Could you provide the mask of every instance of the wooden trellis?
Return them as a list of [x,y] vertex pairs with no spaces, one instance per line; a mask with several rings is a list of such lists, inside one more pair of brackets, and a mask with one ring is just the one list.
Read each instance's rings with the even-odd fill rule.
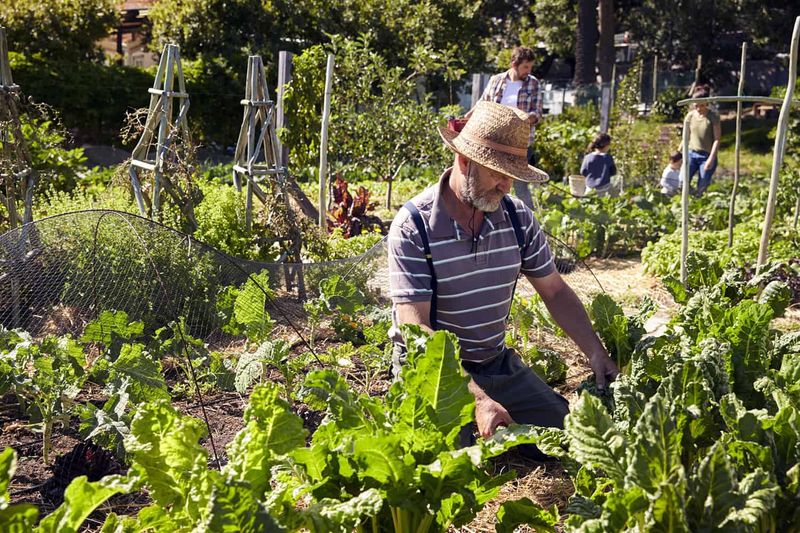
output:
[[246,226],[249,231],[252,225],[252,208],[254,195],[264,204],[267,198],[258,184],[267,176],[272,176],[286,198],[285,189],[285,169],[280,166],[277,139],[275,132],[275,102],[270,99],[263,62],[261,56],[250,56],[248,60],[247,79],[245,90],[245,98],[240,102],[244,107],[244,114],[234,156],[233,181],[238,190],[242,191],[242,178],[245,182],[246,196]]
[[[737,95],[687,99],[679,101],[677,105],[682,106],[694,103],[714,103],[733,102],[737,103],[737,132],[736,145],[739,146],[741,103],[750,102],[782,104],[774,146],[769,195],[767,202],[765,217],[757,262],[757,271],[766,264],[772,221],[774,216],[780,168],[782,164],[786,146],[786,137],[789,116],[797,75],[798,45],[800,38],[800,17],[796,17],[790,48],[790,60],[789,79],[784,99]],[[688,161],[689,121],[688,113],[683,125],[683,141],[682,145],[683,159],[682,210],[682,237],[680,270],[682,283],[686,284],[687,274],[686,260],[688,253],[689,163]],[[739,179],[735,179],[731,200],[731,211],[735,203],[735,196]],[[729,236],[732,231],[733,217],[729,214]],[[743,48],[743,64],[747,48]],[[735,175],[738,177],[738,167]],[[740,94],[742,84],[740,80]]]
[[[147,90],[151,95],[147,118],[142,135],[133,151],[129,172],[136,200],[142,216],[148,216],[145,198],[139,177],[140,170],[153,172],[153,186],[150,201],[150,216],[155,218],[160,208],[162,188],[180,205],[182,202],[178,195],[176,186],[164,173],[164,166],[168,151],[177,135],[188,135],[187,116],[190,103],[189,96],[185,89],[178,45],[167,44],[161,56],[153,87]],[[176,107],[175,99],[179,100]],[[156,137],[155,145],[152,141]]]
[[[32,221],[32,212],[33,194],[37,179],[37,175],[32,168],[30,153],[22,133],[20,119],[20,87],[13,82],[8,53],[5,28],[0,27],[0,126],[0,154],[0,201],[7,211],[12,229]],[[24,213],[21,217],[16,206],[21,200],[24,205]]]
[[[241,192],[243,180],[245,188],[245,221],[248,232],[252,227],[253,196],[266,205],[281,205],[280,211],[286,218],[285,227],[289,228],[288,235],[278,237],[279,241],[290,241],[289,251],[283,258],[299,263],[302,243],[302,236],[295,213],[288,200],[291,194],[305,213],[310,203],[290,178],[285,166],[281,166],[280,147],[276,133],[276,103],[270,99],[262,57],[257,55],[248,57],[247,79],[244,99],[240,101],[244,108],[243,119],[234,156],[233,179],[235,187]],[[287,266],[285,272],[288,291],[296,281],[299,296],[306,297],[301,266]],[[271,191],[268,196],[259,184],[268,180]]]

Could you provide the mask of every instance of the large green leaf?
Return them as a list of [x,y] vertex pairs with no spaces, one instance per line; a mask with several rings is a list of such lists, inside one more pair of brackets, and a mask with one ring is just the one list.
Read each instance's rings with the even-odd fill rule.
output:
[[263,271],[247,280],[237,295],[234,304],[234,317],[237,322],[243,325],[248,339],[254,342],[261,342],[267,339],[273,327],[274,323],[266,309],[267,297],[272,294],[269,289],[267,271]]
[[132,420],[130,433],[125,440],[125,448],[132,460],[131,473],[139,477],[145,484],[153,501],[163,508],[173,508],[179,512],[171,518],[188,523],[196,523],[201,520],[201,512],[206,509],[211,490],[211,473],[208,469],[208,453],[198,442],[205,433],[205,428],[200,420],[178,414],[168,402],[161,400],[141,407]]
[[365,436],[354,443],[353,455],[360,468],[358,475],[361,479],[370,478],[383,485],[401,484],[408,484],[413,474],[413,469],[403,461],[403,456],[399,436],[392,435],[380,436]]
[[555,527],[559,520],[559,514],[556,506],[554,504],[549,510],[542,507],[528,498],[523,498],[519,500],[507,501],[502,503],[496,514],[497,520],[495,527],[496,533],[513,533],[519,525],[530,525],[535,532],[556,532]]
[[121,344],[132,340],[142,335],[145,326],[142,321],[130,322],[127,313],[123,311],[107,311],[100,312],[99,317],[87,325],[79,342],[84,343],[100,343],[105,347],[108,355],[115,358],[118,353],[118,349]]
[[270,516],[268,512],[258,500],[248,485],[229,481],[215,485],[210,499],[206,522],[202,526],[202,530],[223,533],[273,533],[283,531]]
[[314,408],[327,410],[328,416],[335,420],[338,427],[342,429],[369,428],[373,430],[377,427],[376,421],[381,419],[383,409],[376,400],[366,396],[360,396],[354,391],[340,374],[333,370],[323,370],[309,373],[303,384],[303,400]]
[[311,530],[316,532],[351,533],[361,521],[377,515],[380,511],[384,503],[380,492],[376,489],[369,489],[348,500],[340,501],[329,499],[323,499],[303,511],[309,524],[313,526]]
[[8,491],[11,479],[15,473],[17,462],[16,452],[11,448],[5,448],[0,454],[0,530],[12,533],[29,533],[38,519],[39,511],[33,504],[19,504],[9,505],[10,497]]
[[627,477],[629,484],[638,485],[646,492],[653,495],[667,485],[676,483],[685,477],[684,469],[681,460],[681,435],[676,426],[676,422],[664,398],[657,394],[648,401],[642,416],[636,424],[633,433],[634,437],[630,447]]
[[781,489],[773,482],[765,471],[759,469],[742,478],[739,488],[739,492],[743,501],[739,506],[730,513],[726,521],[721,524],[721,530],[733,529],[738,525],[744,525],[741,529],[759,531],[776,531],[776,520],[775,511],[776,501]]
[[739,505],[740,499],[737,493],[736,476],[728,460],[724,446],[717,442],[710,450],[706,456],[702,459],[689,480],[689,492],[687,500],[687,515],[693,530],[698,531],[710,531],[719,528],[731,510]]
[[113,495],[121,493],[127,493],[134,489],[136,484],[136,479],[119,476],[107,476],[96,482],[89,482],[86,476],[81,476],[74,479],[64,491],[64,502],[52,513],[42,520],[37,531],[44,533],[70,533],[77,532],[82,524],[95,509]]
[[302,419],[293,413],[288,403],[280,397],[280,388],[273,384],[263,384],[256,387],[251,394],[248,406],[244,414],[245,427],[238,433],[227,449],[230,461],[223,471],[235,480],[247,482],[256,496],[260,497],[268,487],[270,479],[270,469],[275,463],[277,457],[304,446],[307,433],[303,426]]
[[657,533],[681,533],[690,531],[689,526],[686,520],[685,503],[682,493],[683,484],[675,480],[670,483],[664,483],[657,487],[653,495],[651,505],[646,514],[645,531]]
[[237,362],[235,380],[235,385],[236,389],[240,394],[244,394],[249,387],[256,381],[260,379],[266,365],[271,365],[276,367],[282,363],[289,353],[289,347],[288,343],[282,340],[266,341],[261,344],[256,351],[251,353],[248,352],[242,353]]
[[427,342],[424,355],[418,356],[414,362],[405,369],[402,375],[403,385],[409,396],[418,396],[430,407],[429,416],[438,430],[451,439],[455,439],[458,431],[463,425],[471,421],[474,404],[474,397],[468,390],[469,378],[463,370],[460,363],[457,339],[451,332],[437,331]]
[[166,383],[162,374],[160,362],[154,360],[150,354],[144,352],[144,347],[140,344],[126,344],[121,347],[119,358],[109,367],[109,382],[114,383],[116,388],[121,388],[123,381],[127,381],[127,393],[133,403],[138,404],[160,399],[169,400],[170,396]]
[[625,453],[627,445],[626,439],[615,427],[606,409],[602,405],[599,400],[590,394],[583,393],[565,421],[565,430],[569,444],[570,455],[589,468],[602,470],[612,479],[621,484],[624,478],[627,465]]

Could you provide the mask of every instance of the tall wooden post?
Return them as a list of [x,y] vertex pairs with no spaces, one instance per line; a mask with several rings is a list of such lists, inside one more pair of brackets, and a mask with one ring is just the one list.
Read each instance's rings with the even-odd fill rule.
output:
[[682,136],[682,169],[683,176],[681,205],[682,209],[681,226],[682,234],[680,264],[680,275],[681,283],[685,285],[687,281],[688,277],[687,267],[686,263],[688,254],[688,232],[689,218],[688,214],[689,202],[689,133],[690,123],[689,114],[688,112],[684,120]]
[[[734,216],[736,198],[738,190],[740,175],[740,152],[741,130],[741,119],[743,102],[738,101],[737,106],[735,128],[735,155],[734,178],[729,206],[728,229],[728,246],[732,248],[733,242]],[[742,45],[740,69],[740,77],[737,92],[737,96],[742,97],[744,92],[747,48],[747,43],[743,41]]]
[[328,54],[327,61],[323,111],[321,125],[319,176],[319,218],[318,222],[320,227],[323,231],[327,231],[327,174],[328,168],[327,155],[328,132],[330,111],[331,91],[334,63],[334,54]]
[[757,265],[757,274],[766,263],[768,255],[770,234],[775,211],[780,172],[783,160],[789,117],[796,83],[797,73],[798,47],[800,39],[800,17],[796,17],[790,49],[789,68],[789,77],[786,91],[779,117],[774,147],[769,194],[759,250]]
[[658,87],[658,54],[656,54],[653,60],[652,83],[652,101],[654,105],[657,99]]
[[[285,115],[284,99],[285,93],[285,88],[291,80],[292,62],[293,56],[292,52],[284,51],[280,51],[278,59],[278,75],[277,98],[276,121],[276,129],[279,131],[288,125]],[[288,167],[288,148],[284,146],[278,138],[278,152],[280,156],[279,164],[284,167]]]

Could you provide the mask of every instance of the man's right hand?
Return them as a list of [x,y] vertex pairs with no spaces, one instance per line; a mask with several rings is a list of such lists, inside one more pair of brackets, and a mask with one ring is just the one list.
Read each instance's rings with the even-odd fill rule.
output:
[[514,423],[507,410],[500,404],[487,396],[476,400],[475,408],[476,410],[476,421],[480,437],[487,438],[491,437],[499,426],[507,426]]

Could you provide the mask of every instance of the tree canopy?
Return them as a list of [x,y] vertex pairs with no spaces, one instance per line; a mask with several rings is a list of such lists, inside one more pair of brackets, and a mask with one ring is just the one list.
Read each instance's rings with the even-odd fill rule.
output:
[[0,5],[0,25],[6,27],[8,40],[11,49],[28,55],[37,54],[52,58],[76,60],[99,57],[97,41],[109,34],[118,18],[116,0],[4,0]]

